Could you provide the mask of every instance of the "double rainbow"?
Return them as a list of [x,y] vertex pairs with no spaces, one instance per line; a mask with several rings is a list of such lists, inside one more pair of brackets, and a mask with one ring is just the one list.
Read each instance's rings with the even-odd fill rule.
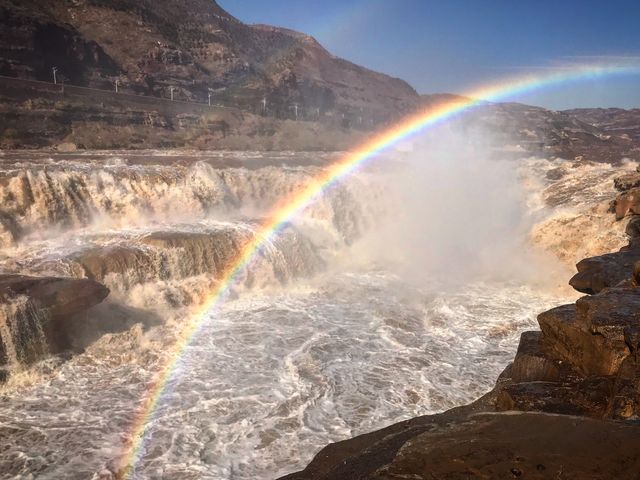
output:
[[147,397],[143,401],[132,427],[132,443],[124,456],[122,465],[129,479],[136,477],[136,466],[144,452],[149,426],[156,414],[157,409],[186,347],[198,333],[206,321],[212,318],[214,309],[223,303],[239,275],[245,270],[267,242],[275,236],[288,222],[321,196],[325,191],[381,152],[399,142],[485,102],[500,101],[549,86],[616,75],[640,74],[640,64],[627,64],[620,65],[587,65],[568,67],[551,74],[522,77],[479,89],[455,100],[439,104],[434,107],[405,119],[344,156],[306,184],[302,189],[281,201],[272,211],[267,220],[261,225],[253,238],[243,248],[221,277],[213,290],[194,315],[186,322],[173,347],[173,351],[168,360],[149,385]]

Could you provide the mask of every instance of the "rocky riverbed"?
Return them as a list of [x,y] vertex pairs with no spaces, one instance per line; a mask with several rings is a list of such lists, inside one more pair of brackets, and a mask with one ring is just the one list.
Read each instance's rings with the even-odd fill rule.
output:
[[[192,317],[243,244],[250,239],[267,211],[335,160],[336,154],[193,152],[85,152],[81,153],[7,152],[0,163],[1,226],[0,267],[2,398],[0,433],[7,447],[0,453],[1,478],[117,478],[133,468],[141,478],[275,478],[303,468],[323,445],[370,432],[322,452],[301,476],[321,475],[343,464],[352,470],[335,469],[335,478],[366,477],[370,465],[394,461],[400,446],[407,444],[406,466],[433,434],[446,443],[476,433],[487,439],[486,451],[502,450],[499,432],[516,430],[537,441],[525,446],[549,445],[574,417],[505,416],[502,411],[524,410],[598,417],[580,424],[574,439],[603,428],[604,441],[627,442],[635,407],[625,404],[634,367],[623,327],[602,320],[602,310],[634,297],[631,279],[636,245],[634,207],[635,165],[496,156],[436,144],[423,153],[392,152],[332,189],[280,232],[236,282],[232,297],[215,315],[208,313],[198,338],[183,352],[179,377],[154,421],[137,465],[121,465],[121,458],[132,441],[131,427],[154,373],[170,360],[182,325]],[[543,333],[524,333],[514,366],[504,372],[495,390],[470,406],[433,416],[485,394],[515,352],[521,332],[534,330],[536,313],[575,298],[575,291],[556,286],[566,264],[626,243],[625,226],[632,238],[630,247],[614,255],[582,261],[572,285],[604,303],[564,307],[544,321]],[[554,459],[534,463],[541,475],[571,466]],[[528,452],[518,464],[503,456],[498,467],[530,472]],[[595,443],[585,447],[580,475],[593,467]],[[436,452],[443,473],[459,464]],[[469,205],[481,205],[491,216],[468,216]],[[599,417],[626,423],[600,427]],[[614,186],[624,191],[613,206]],[[608,287],[630,283],[615,293]],[[558,457],[569,451],[557,443]]]

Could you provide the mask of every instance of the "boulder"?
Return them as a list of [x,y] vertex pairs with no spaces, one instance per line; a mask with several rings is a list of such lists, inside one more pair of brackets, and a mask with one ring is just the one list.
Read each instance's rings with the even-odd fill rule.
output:
[[634,214],[629,220],[625,228],[625,232],[629,239],[629,245],[622,250],[627,250],[637,248],[640,246],[640,216]]
[[550,413],[601,418],[605,416],[612,392],[615,378],[601,376],[584,378],[570,377],[557,382],[537,381],[507,384],[500,389],[496,399],[496,411],[536,411]]
[[621,192],[627,191],[633,188],[640,187],[640,173],[635,172],[622,175],[614,179],[614,185],[617,190]]
[[109,281],[109,275],[116,275],[127,289],[133,285],[151,281],[181,278],[207,273],[216,274],[231,262],[242,245],[240,235],[232,230],[222,230],[203,233],[191,232],[153,232],[139,239],[137,243],[110,245],[90,248],[75,254],[72,258],[82,269],[86,277],[101,282]]
[[[624,341],[617,337],[609,338],[594,331],[590,330],[587,319],[580,315],[576,305],[572,304],[554,308],[539,315],[538,320],[543,333],[542,346],[545,352],[553,358],[567,362],[580,374],[584,376],[601,376],[614,375],[625,357],[629,354],[629,350]],[[597,322],[598,313],[593,312]],[[584,314],[585,306],[580,310]]]
[[7,212],[0,210],[0,248],[5,248],[14,245],[17,240],[22,236],[22,231],[19,224],[16,220],[14,216]]
[[74,328],[72,320],[79,314],[104,300],[110,292],[106,287],[92,280],[84,279],[45,277],[34,277],[19,275],[0,275],[0,364],[31,363],[50,353],[56,353],[70,348]]
[[607,418],[619,419],[623,420],[640,417],[640,359],[637,353],[626,358],[621,365],[615,381],[606,414]]
[[582,297],[575,304],[558,307],[540,314],[538,318],[542,332],[526,332],[522,335],[519,347],[513,363],[501,376],[494,389],[496,410],[540,411],[550,413],[586,416],[596,418],[627,419],[640,416],[640,307],[640,289],[632,287],[606,289],[595,295]]
[[640,261],[640,249],[631,249],[627,250],[588,258],[582,260],[576,265],[578,272],[570,279],[569,284],[575,289],[580,292],[590,294],[594,294],[599,292],[606,288],[614,287],[632,278],[635,264]]
[[617,197],[614,203],[614,208],[616,219],[619,220],[630,214],[640,214],[640,186],[629,190],[623,193]]
[[541,349],[541,332],[531,331],[522,333],[517,352],[509,373],[509,376],[513,382],[554,381],[560,380],[561,375],[561,371],[563,367],[559,361],[550,359]]
[[62,143],[61,143],[56,146],[56,150],[59,152],[65,153],[69,153],[76,152],[78,148],[76,144],[71,142],[64,142]]
[[576,303],[578,317],[590,332],[611,342],[624,345],[625,356],[631,352],[625,342],[625,332],[640,328],[640,289],[625,287],[608,289],[597,295],[581,297]]
[[[561,360],[557,356],[572,357],[568,353],[563,351],[555,344],[558,338],[550,339],[541,332],[523,332],[517,352],[511,367],[503,373],[494,390],[496,395],[495,404],[496,411],[535,411],[602,418],[606,413],[613,387],[614,376],[584,376],[568,361]],[[554,313],[556,321],[571,322],[577,310],[567,308]]]
[[[109,274],[123,275],[127,273],[136,277],[138,281],[146,280],[145,273],[154,266],[153,260],[148,252],[134,246],[124,245],[112,245],[92,248],[77,253],[73,258],[82,268],[86,277],[92,280],[100,282],[104,281]],[[153,272],[148,275],[151,276],[156,273]]]
[[9,274],[0,276],[0,301],[18,295],[25,295],[41,307],[47,309],[50,315],[54,317],[67,317],[85,310],[101,302],[109,295],[109,289],[100,283],[91,280],[85,279],[50,277],[34,277]]

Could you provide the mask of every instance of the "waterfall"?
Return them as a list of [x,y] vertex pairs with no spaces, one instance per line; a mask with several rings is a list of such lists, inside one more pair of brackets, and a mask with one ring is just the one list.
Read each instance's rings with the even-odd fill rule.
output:
[[11,369],[16,369],[29,364],[40,358],[44,357],[50,350],[42,327],[50,320],[46,311],[37,307],[28,297],[22,295],[6,299],[0,304],[0,361],[6,364]]

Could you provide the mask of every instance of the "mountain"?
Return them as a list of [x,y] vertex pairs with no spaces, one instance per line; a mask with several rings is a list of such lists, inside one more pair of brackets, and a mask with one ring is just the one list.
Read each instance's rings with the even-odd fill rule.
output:
[[[454,121],[462,130],[490,136],[495,145],[517,147],[517,151],[547,157],[554,157],[616,163],[625,158],[640,160],[640,109],[633,110],[613,109],[581,109],[562,111],[555,111],[535,106],[512,102],[500,103],[485,102],[471,109]],[[420,96],[420,107],[429,109],[440,104],[469,101],[469,98],[452,94],[441,93]]]
[[328,113],[363,117],[372,123],[402,114],[414,104],[418,97],[414,89],[404,81],[374,72],[332,55],[310,36],[287,29],[261,25],[248,25],[233,17],[213,0],[5,0],[0,8],[0,75],[47,81],[52,81],[52,67],[58,67],[58,75],[64,75],[70,84],[112,89],[117,79],[121,90],[169,98],[172,86],[176,99],[206,101],[211,90],[216,101],[263,113],[265,97],[267,110],[276,117],[291,117],[297,107],[299,116],[310,117]]
[[611,108],[581,108],[564,111],[565,113],[599,128],[609,135],[621,136],[633,141],[640,142],[640,108],[631,109]]
[[588,117],[575,114],[571,111],[554,111],[539,107],[515,103],[497,103],[480,108],[469,117],[468,121],[475,121],[489,127],[491,132],[506,144],[517,140],[521,148],[534,154],[551,155],[567,159],[583,158],[587,160],[616,163],[624,158],[640,160],[640,138],[630,138],[619,133],[608,131]]
[[[347,149],[373,131],[385,128],[405,115],[464,97],[445,93],[419,96],[408,83],[335,57],[310,36],[292,30],[265,25],[248,25],[232,16],[213,0],[4,0],[0,5],[0,148],[50,147],[64,143],[90,148],[312,149]],[[500,144],[516,146],[528,154],[615,162],[626,157],[640,160],[640,110],[586,109],[558,112],[515,103],[501,104],[486,103],[461,117],[461,124],[482,127]],[[56,79],[67,84],[52,86],[53,67],[57,67]],[[212,104],[230,108],[206,108],[211,94]]]

